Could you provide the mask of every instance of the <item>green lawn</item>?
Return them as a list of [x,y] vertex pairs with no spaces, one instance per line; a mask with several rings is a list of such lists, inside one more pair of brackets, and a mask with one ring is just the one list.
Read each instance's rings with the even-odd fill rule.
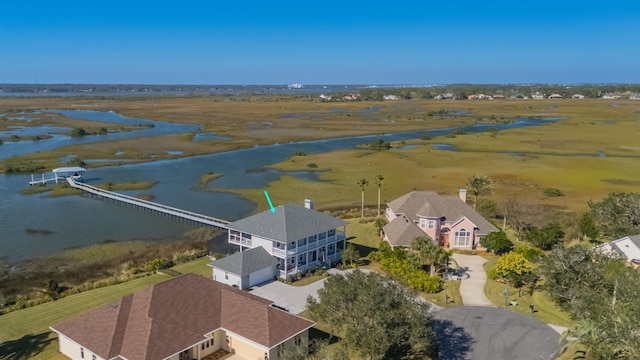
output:
[[50,331],[49,327],[99,306],[134,292],[140,289],[169,279],[171,277],[164,275],[152,275],[147,277],[141,278],[117,285],[91,290],[55,301],[9,313],[0,317],[0,359],[62,359],[66,358],[58,354],[58,345],[55,335]]
[[[485,288],[485,292],[490,301],[496,306],[500,308],[505,308],[525,314],[529,315],[546,323],[564,326],[571,326],[574,322],[569,315],[551,301],[544,291],[536,289],[531,297],[524,286],[523,293],[522,297],[519,296],[519,289],[511,286],[505,283],[501,283],[493,280],[488,279]],[[495,267],[499,257],[492,256],[486,258],[490,260],[483,265],[487,273]],[[516,306],[509,305],[505,306],[503,291],[507,288],[508,294],[507,298],[509,302],[513,300],[517,302]],[[534,304],[534,313],[531,313],[530,304]]]
[[212,278],[212,268],[206,264],[209,264],[212,260],[207,256],[185,263],[174,266],[172,269],[184,274],[188,273],[192,273],[201,275],[208,278]]
[[[419,294],[427,300],[439,306],[444,307],[452,307],[463,306],[463,300],[459,290],[460,286],[460,281],[452,280],[448,280],[444,282],[444,290],[437,293],[432,293],[420,292]],[[445,304],[446,296],[449,296],[449,302]]]

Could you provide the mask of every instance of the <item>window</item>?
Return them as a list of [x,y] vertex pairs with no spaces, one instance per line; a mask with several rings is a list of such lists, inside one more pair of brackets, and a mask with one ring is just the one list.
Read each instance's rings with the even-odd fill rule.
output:
[[296,247],[296,243],[297,242],[294,241],[290,242],[289,247],[291,249],[295,249]]
[[343,244],[345,244],[345,240],[341,240],[336,243],[336,246],[338,250],[344,250],[345,245]]
[[335,247],[333,243],[331,244],[329,244],[328,249],[328,255],[333,255],[335,252]]
[[298,265],[305,265],[306,263],[306,257],[307,259],[306,253],[304,254],[300,254],[299,257],[298,261]]
[[84,348],[80,348],[80,355],[83,360],[84,358]]
[[467,231],[464,228],[454,233],[454,247],[469,247],[471,246],[470,239],[471,233]]
[[314,236],[310,236],[308,239],[308,242],[311,243],[316,242],[318,237],[317,235],[312,235]]
[[328,236],[334,236],[336,232],[336,230],[334,229],[328,231]]
[[229,279],[228,272],[225,272],[225,280],[228,280]]
[[307,239],[305,238],[298,240],[298,246],[302,246],[306,245]]
[[242,233],[242,237],[246,239],[252,239],[252,235],[247,233]]
[[310,252],[311,257],[311,261],[317,261],[317,251],[315,250]]
[[295,264],[295,259],[296,258],[292,257],[290,259],[290,264],[293,265]]
[[327,233],[323,232],[319,234],[319,238],[320,240],[324,240],[326,238],[326,234]]
[[429,220],[428,224],[428,228],[430,229],[434,229],[435,225],[435,221],[433,220]]
[[95,354],[92,355],[92,360],[97,360],[97,358]]

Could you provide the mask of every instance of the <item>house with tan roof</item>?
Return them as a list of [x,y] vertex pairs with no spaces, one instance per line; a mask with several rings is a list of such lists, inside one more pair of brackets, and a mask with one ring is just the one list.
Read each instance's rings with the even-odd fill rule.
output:
[[60,353],[74,360],[184,360],[212,358],[214,353],[226,352],[234,355],[230,358],[241,360],[262,358],[277,359],[282,348],[308,342],[308,331],[314,323],[271,306],[273,302],[195,274],[187,274],[147,288],[59,324],[52,326],[51,330],[58,334]]
[[304,206],[293,204],[280,205],[272,211],[268,210],[228,224],[228,242],[239,246],[241,251],[261,247],[277,260],[277,275],[284,278],[308,271],[312,271],[321,266],[329,268],[331,264],[340,260],[346,245],[346,228],[347,222],[324,213],[319,212],[313,209],[313,200],[307,199]]
[[383,227],[384,238],[392,247],[399,246],[408,247],[417,236],[427,236],[440,245],[448,249],[455,249],[470,250],[480,246],[480,239],[491,232],[499,231],[496,228],[466,203],[466,190],[461,189],[458,196],[444,196],[432,191],[413,191],[398,198],[388,203],[386,211],[387,225]]

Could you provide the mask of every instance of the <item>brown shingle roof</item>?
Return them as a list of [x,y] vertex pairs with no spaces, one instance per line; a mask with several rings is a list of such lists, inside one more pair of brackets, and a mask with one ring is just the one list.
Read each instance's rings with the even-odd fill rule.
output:
[[283,341],[311,327],[313,323],[270,306],[273,302],[198,275],[188,274],[143,290],[52,327],[54,331],[63,334],[87,349],[106,359],[122,356],[130,360],[155,359],[163,359],[205,340],[205,335],[221,328],[249,339],[270,349]]
[[419,222],[419,217],[438,218],[444,216],[447,222],[456,223],[464,217],[473,223],[479,229],[478,234],[487,234],[490,232],[497,231],[497,229],[473,209],[456,196],[443,196],[431,191],[413,191],[402,196],[388,203],[389,208],[396,214],[403,214],[408,218],[415,222]]

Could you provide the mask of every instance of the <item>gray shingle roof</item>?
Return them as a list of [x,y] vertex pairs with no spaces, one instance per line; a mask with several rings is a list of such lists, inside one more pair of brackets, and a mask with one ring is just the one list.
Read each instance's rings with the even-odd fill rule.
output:
[[267,252],[262,246],[240,252],[234,254],[214,261],[207,265],[238,275],[242,277],[259,270],[278,264],[278,261]]
[[347,222],[323,213],[294,204],[285,204],[277,207],[275,212],[268,210],[240,220],[231,223],[226,226],[231,230],[234,230],[281,242],[289,242],[294,241],[339,227],[347,225]]
[[479,229],[477,234],[487,234],[497,229],[467,204],[463,202],[456,196],[443,196],[431,191],[413,191],[402,196],[388,203],[389,208],[396,214],[403,214],[414,222],[419,222],[419,216],[437,218],[444,216],[447,222],[455,223],[464,217],[468,219]]
[[430,238],[426,233],[421,230],[409,219],[403,216],[399,216],[383,227],[383,230],[386,235],[388,240],[392,247],[398,246],[409,247],[415,238],[423,236],[429,238]]

